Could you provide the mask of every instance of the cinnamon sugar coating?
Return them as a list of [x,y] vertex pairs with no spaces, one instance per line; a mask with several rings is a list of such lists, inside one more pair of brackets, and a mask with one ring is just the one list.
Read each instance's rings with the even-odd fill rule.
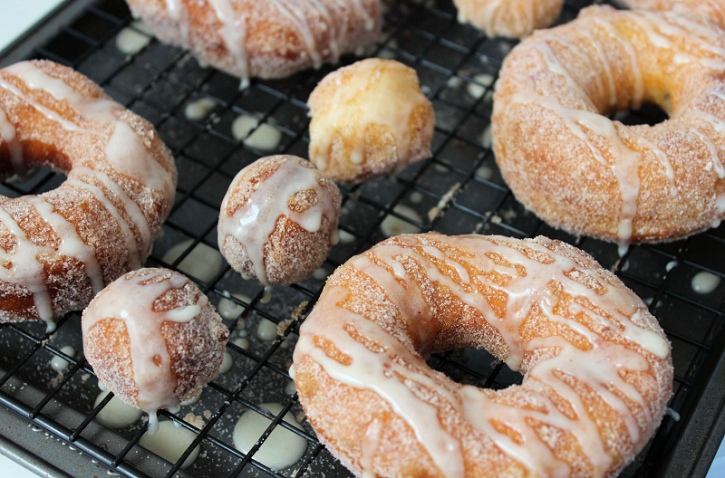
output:
[[341,55],[362,50],[377,39],[381,25],[381,0],[273,0],[268,1],[242,0],[126,0],[135,17],[143,19],[161,41],[188,49],[202,62],[241,78],[245,81],[252,77],[269,78],[281,78],[311,67],[319,68],[323,63],[336,63]]
[[170,270],[148,268],[131,272],[116,280],[95,297],[83,314],[82,321],[84,354],[100,381],[121,400],[152,415],[160,408],[175,409],[182,401],[197,397],[204,386],[218,374],[229,333],[211,304],[197,286],[181,274]]
[[311,110],[309,160],[316,165],[323,174],[337,181],[349,183],[359,183],[370,178],[393,174],[418,161],[430,157],[430,148],[435,122],[435,114],[431,103],[420,90],[416,71],[396,61],[371,58],[337,70],[326,76],[312,92],[308,101]]
[[[505,59],[496,88],[492,121],[494,153],[503,176],[519,201],[556,228],[620,243],[675,240],[718,225],[725,215],[725,80],[720,72],[725,60],[725,36],[718,27],[697,22],[679,14],[638,11],[619,11],[607,6],[585,8],[573,23],[538,32],[519,44]],[[602,115],[639,106],[644,103],[658,104],[670,117],[660,124],[627,126]]]
[[93,82],[69,68],[47,61],[21,62],[0,70],[0,175],[4,177],[33,168],[47,167],[67,174],[67,180],[58,188],[40,195],[0,199],[0,247],[3,251],[0,267],[0,322],[43,319],[53,328],[53,318],[84,307],[103,287],[125,272],[141,267],[150,253],[153,240],[170,210],[175,193],[176,169],[172,157],[150,124],[111,99]]
[[656,11],[672,11],[682,15],[690,15],[704,20],[712,22],[725,29],[725,1],[721,0],[616,0],[616,2],[624,6],[634,9],[640,9]]
[[489,36],[494,37],[499,36],[511,38],[522,38],[529,35],[536,29],[544,28],[554,23],[561,11],[564,1],[560,0],[453,0],[458,10],[458,20],[462,23],[470,23],[483,31]]
[[219,249],[233,268],[248,278],[255,278],[265,285],[290,284],[306,278],[322,265],[337,240],[337,228],[342,196],[333,181],[322,176],[309,161],[290,155],[276,155],[259,159],[239,172],[230,185],[221,206],[218,227]]
[[[542,237],[524,240],[495,236],[420,234],[394,237],[349,260],[330,277],[317,304],[302,325],[294,354],[294,378],[300,401],[319,439],[357,476],[388,477],[615,476],[643,449],[661,420],[672,391],[673,372],[670,343],[644,303],[613,274],[599,266],[589,255],[571,246]],[[485,348],[513,369],[524,373],[523,383],[500,390],[482,389],[454,382],[425,363],[428,354],[465,347]]]

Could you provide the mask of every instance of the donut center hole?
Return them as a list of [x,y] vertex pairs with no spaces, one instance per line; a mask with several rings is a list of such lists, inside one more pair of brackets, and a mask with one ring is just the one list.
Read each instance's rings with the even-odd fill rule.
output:
[[492,355],[484,349],[462,348],[440,353],[433,354],[428,358],[427,363],[431,368],[446,375],[450,379],[457,383],[464,385],[470,385],[482,388],[502,389],[512,385],[520,385],[524,379],[522,374],[512,370],[503,362]]
[[614,120],[619,121],[625,125],[629,126],[642,125],[648,125],[653,126],[663,122],[669,118],[669,116],[663,108],[654,103],[644,103],[639,109],[628,109],[617,111],[609,116]]
[[28,170],[22,174],[16,173],[12,173],[3,179],[1,194],[8,197],[17,197],[23,195],[30,194],[35,195],[50,191],[60,186],[67,178],[66,174],[50,167],[39,167]]

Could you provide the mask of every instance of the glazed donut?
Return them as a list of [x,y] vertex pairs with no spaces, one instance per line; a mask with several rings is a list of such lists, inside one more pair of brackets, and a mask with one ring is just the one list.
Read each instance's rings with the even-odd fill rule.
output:
[[[643,302],[614,276],[585,253],[567,244],[541,237],[525,240],[493,236],[397,235],[342,265],[329,279],[318,302],[302,326],[294,354],[293,373],[301,404],[320,440],[357,476],[388,477],[614,476],[640,452],[660,422],[672,389],[673,372],[669,342]],[[523,383],[497,391],[459,384],[426,366],[427,354],[465,347],[485,348],[523,376]]]
[[255,278],[265,285],[290,284],[306,278],[322,265],[337,240],[337,231],[341,200],[339,189],[333,181],[322,176],[309,161],[290,155],[277,155],[259,159],[239,172],[231,183],[223,200],[218,221],[218,243],[220,251],[234,269],[240,272],[246,279]]
[[66,67],[47,61],[34,61],[15,64],[0,70],[0,175],[6,177],[29,168],[49,167],[67,174],[67,180],[57,188],[41,195],[13,198],[0,197],[0,247],[3,251],[0,273],[0,322],[43,319],[53,329],[53,319],[73,310],[80,310],[106,285],[127,271],[141,267],[150,253],[153,240],[169,212],[175,194],[176,170],[173,159],[150,124],[105,95],[101,88],[82,75]]
[[489,36],[494,37],[501,36],[511,38],[522,38],[531,34],[534,30],[550,26],[558,18],[565,0],[453,0],[458,12],[458,21],[463,24],[469,23],[482,30]]
[[694,15],[698,17],[715,23],[722,28],[725,28],[725,1],[721,0],[615,0],[620,4],[629,8],[640,9],[655,11],[673,11],[679,14]]
[[[519,44],[505,59],[495,91],[492,120],[493,148],[501,173],[518,200],[551,225],[564,230],[620,243],[675,240],[717,225],[725,216],[725,79],[721,74],[725,61],[725,36],[718,27],[702,24],[676,14],[639,11],[619,11],[607,6],[585,8],[573,23],[538,32]],[[601,115],[640,106],[644,102],[657,104],[669,114],[669,120],[658,124],[628,126]]]
[[275,0],[271,1],[239,0],[127,0],[133,15],[145,21],[161,41],[188,49],[202,62],[241,78],[244,86],[250,77],[269,78],[281,78],[311,67],[318,68],[325,62],[336,63],[342,54],[361,51],[377,39],[381,25],[381,0]]
[[157,268],[146,268],[128,273],[110,284],[93,299],[82,315],[82,333],[84,354],[100,381],[121,400],[148,413],[151,432],[157,427],[156,410],[165,408],[177,411],[181,402],[198,396],[205,385],[217,375],[222,362],[229,332],[203,292],[187,278],[178,272]]
[[430,147],[435,123],[435,116],[432,104],[421,91],[416,71],[396,61],[370,58],[339,69],[326,76],[315,88],[308,99],[311,116],[309,158],[324,175],[341,182],[358,183],[370,178],[396,173],[406,167],[431,155]]

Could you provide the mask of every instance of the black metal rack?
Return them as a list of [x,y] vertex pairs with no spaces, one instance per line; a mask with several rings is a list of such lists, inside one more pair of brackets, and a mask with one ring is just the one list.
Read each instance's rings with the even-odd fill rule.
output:
[[[704,476],[725,430],[721,409],[725,395],[724,311],[725,281],[708,294],[694,293],[690,282],[700,271],[725,277],[724,226],[679,242],[632,247],[620,258],[616,246],[591,239],[574,237],[553,229],[525,210],[514,198],[499,175],[485,132],[490,124],[493,84],[502,60],[516,42],[489,38],[471,27],[459,25],[450,0],[398,0],[386,6],[384,34],[368,55],[394,58],[418,70],[423,90],[434,103],[437,119],[432,158],[407,169],[393,179],[385,178],[342,190],[344,198],[340,226],[344,239],[333,251],[320,274],[293,286],[276,288],[267,304],[261,286],[232,272],[225,263],[205,276],[184,261],[204,249],[216,260],[216,219],[220,202],[232,177],[245,165],[271,152],[257,150],[233,138],[229,126],[238,115],[250,115],[280,133],[281,140],[274,152],[306,156],[308,141],[307,97],[319,80],[335,67],[329,66],[276,81],[256,81],[240,92],[238,79],[201,66],[184,51],[158,43],[133,21],[123,0],[70,0],[50,19],[3,53],[0,65],[28,57],[47,58],[73,67],[102,85],[111,96],[152,122],[174,154],[180,174],[176,203],[148,263],[179,269],[197,282],[216,305],[225,298],[245,308],[238,316],[225,320],[235,338],[245,334],[249,345],[231,341],[228,348],[235,365],[205,388],[201,400],[176,414],[161,411],[162,419],[172,420],[197,435],[187,454],[199,443],[204,451],[191,468],[179,470],[184,458],[170,464],[144,450],[137,442],[145,430],[143,423],[112,431],[93,420],[104,404],[93,407],[99,389],[92,370],[82,356],[79,313],[60,319],[57,332],[49,337],[41,324],[0,325],[0,403],[29,423],[27,434],[39,431],[74,448],[74,460],[90,461],[121,475],[136,477],[187,476],[351,476],[316,440],[295,396],[288,393],[288,370],[298,327],[322,288],[324,276],[348,258],[384,238],[380,226],[387,217],[397,217],[403,227],[455,234],[477,232],[527,237],[541,234],[571,242],[590,253],[645,299],[672,341],[676,375],[671,410],[648,447],[622,476]],[[459,381],[498,389],[520,381],[519,377],[484,352],[464,350],[431,357],[431,365]],[[292,467],[276,471],[255,460],[254,452],[275,426],[290,429],[309,443],[304,456]],[[271,424],[248,455],[241,452],[232,444],[231,428],[245,410],[267,415]],[[26,181],[0,185],[0,193],[10,196],[43,192],[61,184],[64,176],[41,170]],[[126,28],[148,38],[148,43],[136,54],[121,54],[115,41]],[[199,98],[211,98],[215,105],[209,117],[195,121],[184,115],[185,106]],[[264,319],[282,325],[291,318],[296,319],[273,340],[265,342],[253,333]],[[662,113],[653,108],[626,113],[624,120],[636,123],[661,121]],[[568,1],[560,21],[567,21],[591,1]],[[302,431],[281,421],[287,410],[302,418]],[[55,372],[48,363],[56,355],[71,363],[66,371]],[[282,403],[282,413],[272,415],[258,406],[265,401]],[[79,352],[71,358],[60,350],[69,344]],[[44,456],[45,450],[32,447],[24,456]],[[176,257],[167,255],[176,246]]]

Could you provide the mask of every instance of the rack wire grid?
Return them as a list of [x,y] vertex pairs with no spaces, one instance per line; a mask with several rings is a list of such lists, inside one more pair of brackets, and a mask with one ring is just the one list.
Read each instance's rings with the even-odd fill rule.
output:
[[[0,403],[28,422],[27,435],[36,430],[72,447],[79,460],[91,461],[101,470],[133,477],[210,476],[309,477],[350,475],[317,440],[298,403],[288,372],[299,326],[319,295],[326,276],[339,264],[383,239],[386,233],[436,230],[448,234],[475,233],[529,237],[541,234],[570,242],[591,254],[644,298],[672,341],[676,380],[670,410],[652,441],[622,476],[703,476],[722,435],[724,281],[705,295],[693,290],[692,281],[704,272],[717,282],[725,274],[724,227],[679,242],[631,247],[621,258],[615,245],[569,235],[549,227],[519,205],[501,178],[490,147],[490,121],[493,88],[501,62],[516,41],[488,38],[476,29],[458,24],[451,0],[390,2],[385,11],[384,33],[368,55],[396,59],[416,69],[424,92],[434,103],[437,120],[431,158],[397,175],[342,189],[341,241],[315,276],[288,287],[275,287],[270,301],[265,303],[263,288],[231,271],[216,249],[216,218],[226,188],[238,170],[260,157],[277,152],[306,157],[309,139],[306,99],[319,80],[336,66],[328,66],[275,81],[253,81],[248,89],[240,91],[238,79],[198,64],[187,52],[159,43],[132,18],[123,0],[79,0],[65,3],[66,14],[59,29],[41,25],[42,43],[27,36],[0,59],[7,63],[17,49],[31,48],[30,57],[50,59],[71,66],[101,84],[110,96],[152,122],[176,158],[179,174],[177,199],[147,264],[180,270],[197,282],[215,305],[224,305],[231,339],[227,347],[234,366],[206,386],[200,400],[175,414],[161,410],[160,416],[194,433],[194,441],[176,463],[167,462],[139,446],[145,421],[120,429],[105,428],[94,419],[108,401],[93,405],[100,389],[92,369],[82,356],[79,312],[60,319],[56,333],[46,335],[43,324],[23,323],[0,326]],[[430,357],[430,365],[458,381],[498,389],[522,380],[486,352],[465,349]],[[273,469],[257,460],[256,451],[276,427],[283,427],[302,438],[307,446],[302,458],[286,469]],[[245,411],[266,416],[270,423],[247,454],[235,449],[231,430]],[[240,142],[230,133],[233,121],[244,114],[254,119],[258,128],[272,128],[281,138],[272,152],[254,149],[254,129]],[[60,185],[65,176],[44,170],[21,182],[3,183],[0,193],[9,196],[40,193]],[[646,107],[639,111],[618,113],[623,122],[653,124],[665,118],[658,108]],[[187,116],[185,107],[201,98],[211,99],[214,111],[198,121]],[[128,34],[146,45],[135,54],[121,53],[117,40]],[[589,2],[568,1],[559,22],[571,20]],[[181,464],[198,444],[203,451],[192,466],[182,471]],[[54,356],[70,362],[66,370],[57,371],[49,365]],[[300,429],[281,420],[289,411],[301,421]],[[275,415],[260,406],[271,401],[283,406]],[[276,327],[273,337],[259,338],[258,329]],[[43,448],[29,451],[42,457]]]

